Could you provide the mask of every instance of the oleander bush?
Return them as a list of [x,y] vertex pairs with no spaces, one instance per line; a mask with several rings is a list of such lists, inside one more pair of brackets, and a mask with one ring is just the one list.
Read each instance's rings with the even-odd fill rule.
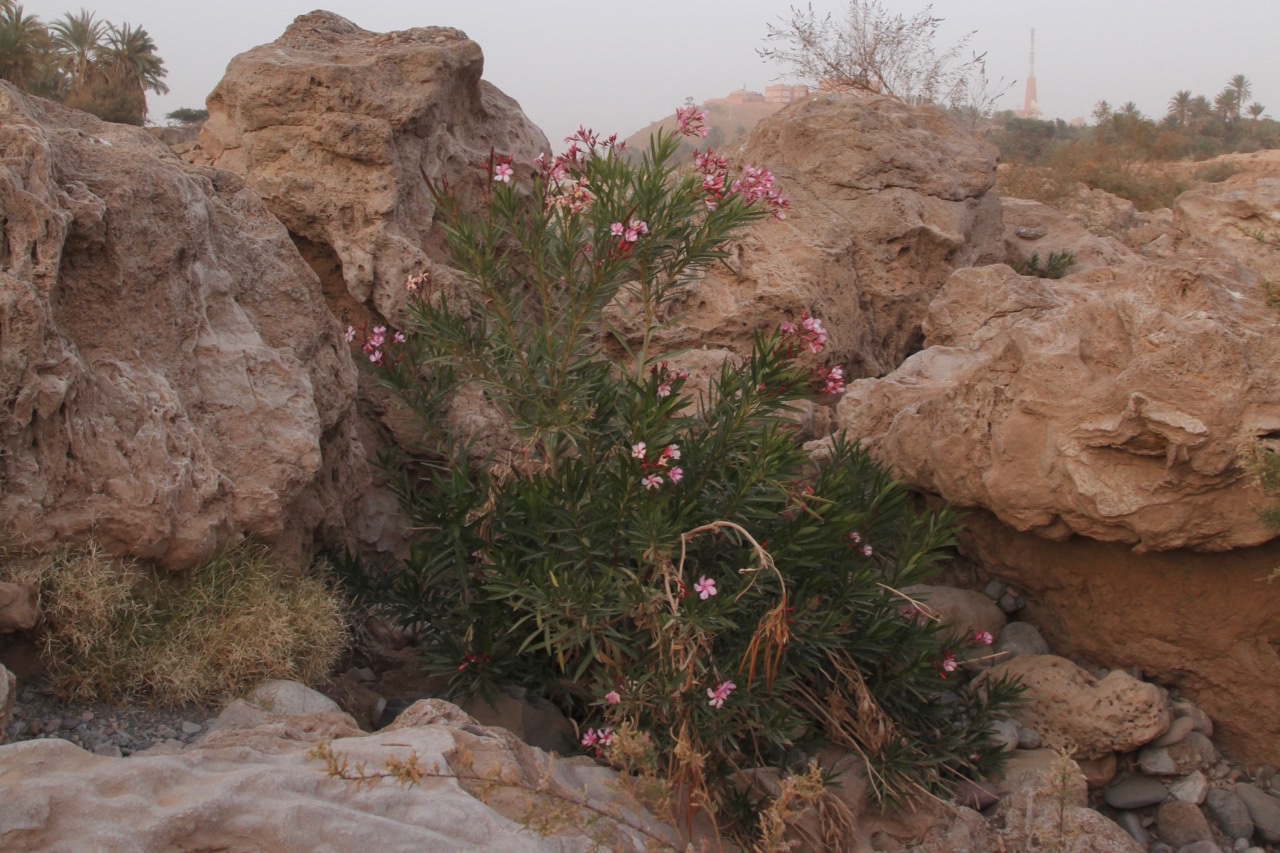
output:
[[[455,694],[475,694],[518,683],[552,698],[581,725],[583,748],[622,767],[663,779],[677,806],[705,808],[745,838],[754,820],[734,782],[746,768],[770,766],[802,774],[818,748],[831,743],[862,756],[875,793],[887,802],[985,775],[1001,761],[988,729],[1017,697],[1017,686],[1000,681],[982,695],[961,689],[957,665],[967,651],[950,646],[924,608],[896,591],[931,576],[952,545],[955,517],[949,510],[918,511],[909,492],[853,444],[836,438],[817,458],[803,448],[794,409],[804,400],[831,401],[844,390],[842,369],[822,360],[827,335],[819,319],[804,314],[755,336],[751,351],[728,361],[704,383],[691,380],[679,352],[663,352],[655,332],[670,319],[672,300],[724,256],[728,241],[750,223],[785,215],[788,204],[768,170],[745,166],[738,172],[712,151],[698,151],[687,169],[674,163],[680,134],[659,133],[640,157],[623,157],[617,142],[582,130],[561,156],[524,167],[495,154],[477,175],[486,202],[478,213],[463,209],[452,186],[433,187],[461,286],[410,277],[411,316],[402,328],[348,329],[348,337],[420,427],[414,450],[384,459],[417,541],[400,570],[351,579],[367,599],[415,628],[435,670],[449,673]],[[468,429],[458,407],[479,398],[500,418],[502,443]],[[682,133],[699,134],[702,116],[691,107],[678,113]]]

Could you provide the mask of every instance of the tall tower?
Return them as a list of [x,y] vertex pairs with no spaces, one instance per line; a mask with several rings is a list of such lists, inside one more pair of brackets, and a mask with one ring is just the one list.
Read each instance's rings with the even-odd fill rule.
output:
[[1035,119],[1040,117],[1041,113],[1038,105],[1034,64],[1035,55],[1034,36],[1034,28],[1031,32],[1029,63],[1029,73],[1026,83],[1024,102],[1022,117]]

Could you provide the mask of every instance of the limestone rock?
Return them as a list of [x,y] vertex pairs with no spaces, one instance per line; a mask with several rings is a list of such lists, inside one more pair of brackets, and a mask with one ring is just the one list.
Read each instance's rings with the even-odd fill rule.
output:
[[855,381],[838,407],[838,424],[907,481],[963,506],[987,508],[1009,526],[1059,540],[1073,534],[1130,544],[1138,550],[1185,548],[1224,550],[1256,545],[1274,536],[1254,511],[1267,500],[1248,472],[1249,455],[1280,432],[1280,345],[1258,275],[1231,263],[1206,260],[1155,264],[1143,261],[1082,273],[1057,281],[1023,277],[1000,265],[956,271],[932,303],[923,324],[927,346],[886,378]]
[[740,354],[749,349],[753,332],[772,332],[783,318],[797,319],[804,310],[821,318],[830,336],[824,357],[843,364],[849,377],[881,375],[893,369],[920,342],[920,323],[931,300],[953,269],[1003,259],[999,198],[994,194],[995,151],[969,134],[950,117],[933,107],[914,107],[888,97],[863,98],[815,96],[792,105],[758,123],[738,157],[742,162],[770,168],[794,205],[784,222],[765,221],[750,229],[736,245],[726,267],[712,270],[674,305],[680,327],[664,331],[664,341],[675,348],[726,349]]
[[191,157],[241,174],[287,228],[321,278],[333,309],[356,326],[368,317],[366,304],[386,318],[403,306],[405,277],[432,268],[440,256],[440,238],[433,230],[435,206],[427,183],[448,180],[456,192],[476,199],[488,176],[475,171],[494,151],[524,165],[551,148],[543,134],[522,114],[517,103],[481,78],[484,61],[480,46],[455,29],[431,27],[373,34],[331,12],[317,11],[299,16],[276,41],[235,56],[206,103],[210,114]]
[[152,851],[210,849],[298,851],[367,849],[373,839],[380,850],[484,850],[527,851],[645,850],[646,835],[582,811],[542,836],[520,823],[532,810],[544,817],[556,812],[558,803],[523,789],[428,775],[414,786],[391,783],[362,785],[329,776],[323,761],[308,753],[322,741],[353,770],[360,764],[369,772],[383,772],[387,761],[415,759],[422,770],[514,780],[535,788],[545,777],[552,791],[571,797],[586,796],[592,805],[644,828],[659,844],[680,844],[673,830],[657,821],[614,783],[618,774],[584,758],[553,761],[500,730],[481,727],[455,707],[421,702],[409,711],[415,722],[365,736],[343,715],[279,718],[258,727],[211,732],[202,744],[169,754],[142,753],[123,759],[94,756],[61,739],[33,740],[0,747],[0,847],[14,852],[73,849],[91,839],[96,849]]
[[247,697],[247,701],[273,714],[295,716],[340,711],[338,703],[321,693],[296,682],[276,679],[263,682],[253,689]]
[[[1007,620],[1005,615],[991,599],[981,592],[946,586],[912,585],[901,590],[906,595],[919,600],[935,615],[946,632],[958,640],[972,643],[976,632],[987,631],[996,639],[1001,635]],[[990,650],[980,647],[973,654],[985,654]]]
[[286,231],[239,178],[224,171],[187,166],[143,129],[107,122],[0,86],[0,288],[0,516],[35,549],[94,535],[111,550],[181,569],[201,562],[218,547],[252,536],[286,550],[307,547],[318,528],[344,528],[350,493],[369,477],[350,422],[355,370],[314,275],[295,250]]
[[1186,236],[1183,250],[1188,253],[1209,254],[1228,258],[1254,270],[1265,279],[1275,282],[1280,276],[1280,252],[1256,238],[1260,236],[1274,239],[1280,235],[1280,225],[1274,213],[1280,208],[1280,179],[1272,177],[1245,183],[1209,184],[1183,193],[1176,199],[1173,210],[1175,221]]
[[1122,671],[1113,671],[1100,681],[1069,660],[1054,656],[1023,655],[998,665],[980,675],[974,684],[979,686],[984,678],[1018,677],[1026,687],[1025,700],[1014,712],[1015,719],[1039,732],[1045,743],[1057,748],[1071,750],[1074,756],[1085,759],[1103,758],[1110,752],[1128,752],[1156,738],[1168,728],[1171,720],[1166,697],[1158,687],[1137,680]]
[[0,633],[28,630],[36,625],[40,617],[38,605],[38,590],[33,586],[26,584],[0,582]]
[[1004,789],[1010,792],[1022,790],[1047,790],[1052,788],[1057,792],[1054,799],[1061,799],[1073,806],[1082,808],[1088,805],[1088,788],[1087,781],[1077,762],[1055,750],[1042,748],[1033,750],[1017,750],[1008,757],[1002,770],[1001,783]]
[[1015,764],[1006,768],[1005,777],[1013,790],[998,806],[992,823],[1002,843],[984,849],[1031,850],[1070,844],[1070,849],[1095,853],[1137,853],[1144,849],[1119,826],[1096,811],[1087,807],[1087,790],[1085,780],[1073,761],[1050,750],[1037,750],[1038,757],[1025,759],[1022,768]]
[[[1134,257],[1134,253],[1115,238],[1096,236],[1057,209],[1036,201],[1002,197],[1002,215],[1004,226],[1004,243],[1009,264],[1016,268],[1029,267],[1033,255],[1042,269],[1049,263],[1050,256],[1056,253],[1070,253],[1076,260],[1067,270],[1070,275],[1101,267],[1117,265]],[[1044,232],[1038,239],[1028,240],[1021,236],[1028,228],[1033,233]]]

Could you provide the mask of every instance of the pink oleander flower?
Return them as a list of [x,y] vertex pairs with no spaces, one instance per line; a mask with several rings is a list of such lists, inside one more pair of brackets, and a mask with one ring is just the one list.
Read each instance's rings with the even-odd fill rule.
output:
[[402,344],[406,343],[406,336],[401,332],[396,332],[393,337],[394,342],[398,344]]
[[655,474],[651,474],[642,478],[641,483],[646,490],[651,490],[659,488],[664,481],[662,477]]
[[407,277],[405,285],[407,291],[413,294],[417,294],[426,284],[430,282],[430,272],[423,272],[418,274]]
[[658,385],[656,393],[659,398],[667,398],[672,392],[672,388],[670,384],[665,382]]
[[701,600],[705,600],[718,594],[716,587],[716,583],[714,579],[710,579],[705,576],[701,576],[699,580],[694,583],[694,591],[698,593]]
[[842,367],[837,365],[829,368],[820,368],[817,372],[818,381],[822,383],[821,393],[832,395],[843,393],[846,388]]
[[928,614],[915,604],[910,604],[905,606],[901,609],[900,614],[905,620],[914,622],[919,625],[927,624],[929,620]]
[[510,164],[505,162],[501,162],[495,165],[493,179],[500,182],[509,184],[513,177],[514,171]]
[[871,544],[864,544],[860,550],[863,556],[869,557],[873,555],[873,550]]
[[709,698],[709,705],[718,709],[722,708],[725,701],[736,687],[734,683],[726,680],[722,682],[713,689],[708,687],[706,691]]
[[944,655],[940,667],[940,677],[945,679],[947,673],[955,672],[959,667],[959,662],[954,652],[947,650]]
[[664,465],[666,460],[679,460],[681,456],[679,445],[671,444],[664,449],[662,453],[662,459]]
[[676,109],[677,129],[681,135],[706,137],[709,131],[705,125],[707,116],[706,112],[694,106],[689,106]]
[[[640,236],[649,233],[649,229],[646,222],[642,220],[629,219],[625,227],[618,223],[611,224],[611,233],[616,236],[620,234],[627,243],[634,243],[638,241]],[[623,228],[621,232],[617,229]]]
[[678,484],[684,476],[682,468],[678,467],[672,467],[668,473],[672,484]]
[[861,534],[857,531],[853,531],[848,534],[848,538],[850,542],[850,548],[862,542]]
[[582,738],[581,743],[584,748],[594,748],[597,757],[601,754],[602,750],[610,745],[612,737],[612,728],[604,727],[598,730],[596,729],[588,729]]
[[369,353],[369,361],[377,365],[381,365],[383,361],[383,354],[381,350],[376,350],[376,349]]
[[348,327],[343,336],[345,341],[349,343],[355,340],[356,335],[356,331],[353,326],[348,326]]
[[606,704],[611,705],[615,705],[621,703],[621,696],[615,689],[606,694],[605,699]]
[[985,646],[991,646],[994,642],[994,637],[990,631],[984,630],[978,630],[974,636],[974,641],[979,644]]
[[632,457],[642,460],[645,458],[647,447],[645,442],[641,441],[632,445],[631,450]]

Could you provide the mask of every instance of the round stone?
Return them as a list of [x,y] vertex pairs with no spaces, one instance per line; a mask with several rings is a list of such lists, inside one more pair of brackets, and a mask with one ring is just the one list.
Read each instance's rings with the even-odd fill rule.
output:
[[1104,793],[1104,799],[1108,805],[1118,809],[1129,810],[1139,809],[1164,802],[1168,798],[1169,792],[1165,785],[1156,779],[1145,776],[1132,776],[1106,789]]
[[1214,788],[1206,793],[1205,807],[1228,838],[1248,838],[1253,835],[1254,825],[1248,809],[1243,800],[1232,791]]

